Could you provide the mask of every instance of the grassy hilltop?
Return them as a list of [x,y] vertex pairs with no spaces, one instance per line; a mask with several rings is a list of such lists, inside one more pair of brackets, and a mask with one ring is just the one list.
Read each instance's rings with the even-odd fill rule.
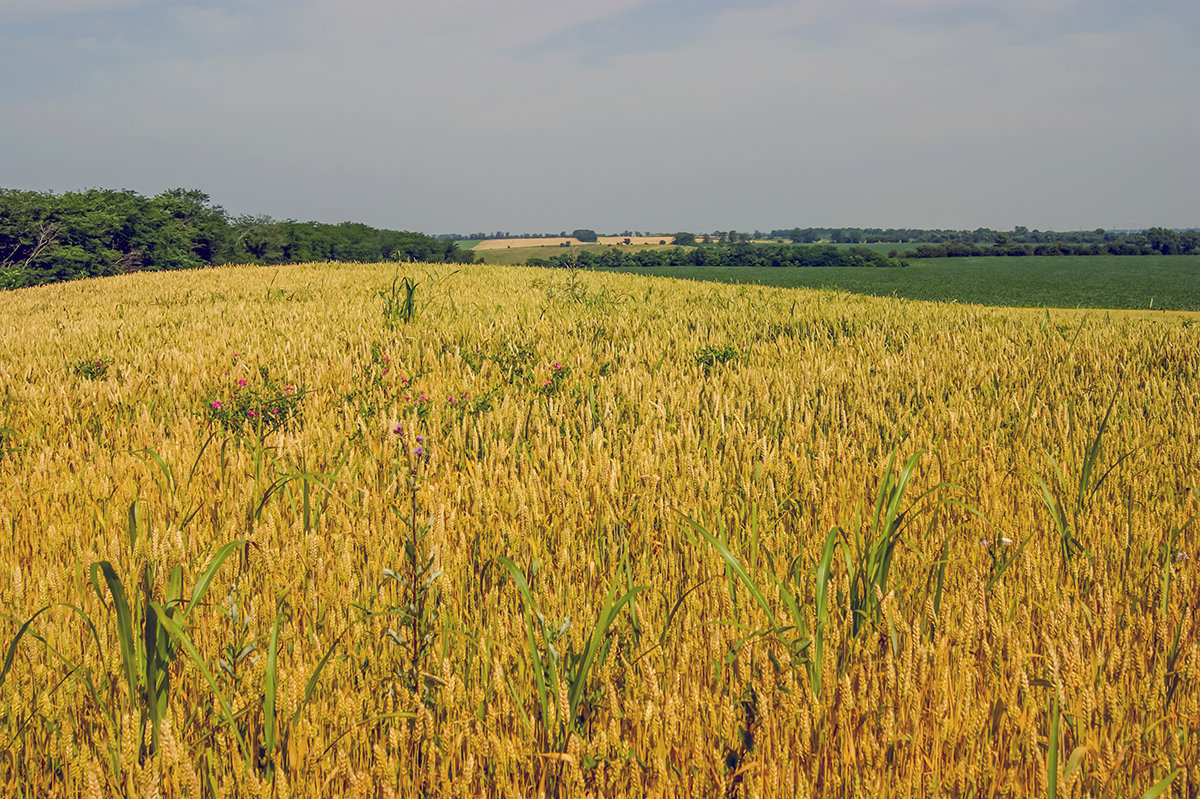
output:
[[1185,319],[1014,310],[872,298],[837,292],[665,281],[641,276],[481,266],[303,264],[119,276],[0,293],[0,606],[0,727],[16,796],[159,794],[166,796],[299,795],[822,796],[899,795],[1140,795],[1168,780],[1182,794],[1200,788],[1200,648],[1194,519],[1200,508],[1200,327]]

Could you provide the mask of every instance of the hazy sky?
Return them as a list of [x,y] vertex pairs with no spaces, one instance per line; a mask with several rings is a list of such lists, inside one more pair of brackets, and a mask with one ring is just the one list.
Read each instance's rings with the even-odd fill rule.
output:
[[1084,229],[1200,225],[1200,3],[1195,0],[810,0],[803,2],[687,0],[0,0],[0,187],[35,189],[128,188],[149,195],[174,186],[202,189],[230,212],[332,222],[348,220],[431,233],[476,231],[551,232],[580,227],[661,232],[818,226]]

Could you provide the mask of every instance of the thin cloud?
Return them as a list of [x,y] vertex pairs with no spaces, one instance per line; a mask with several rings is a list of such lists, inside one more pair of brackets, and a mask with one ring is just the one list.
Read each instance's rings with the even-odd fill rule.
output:
[[742,12],[778,4],[772,0],[752,0],[733,6],[721,0],[650,0],[600,19],[582,22],[510,51],[514,56],[530,58],[552,54],[565,54],[587,66],[604,66],[611,63],[613,59],[634,54],[672,52],[687,48],[712,32],[721,17],[731,12]]
[[72,17],[82,13],[91,14],[131,8],[149,4],[151,0],[0,0],[0,31],[13,26],[36,24]]
[[1193,199],[1200,163],[1190,155],[1200,134],[1200,114],[1190,101],[1200,53],[1192,46],[1197,6],[1177,0],[1137,3],[1124,0],[847,0],[813,3],[658,0],[445,0],[436,4],[374,0],[232,0],[220,3],[48,3],[40,19],[0,26],[0,69],[24,78],[0,85],[0,172],[9,186],[61,190],[93,186],[127,187],[150,194],[178,185],[200,187],[231,211],[336,222],[348,219],[425,231],[605,229],[749,229],[810,224],[944,227],[1196,225]]

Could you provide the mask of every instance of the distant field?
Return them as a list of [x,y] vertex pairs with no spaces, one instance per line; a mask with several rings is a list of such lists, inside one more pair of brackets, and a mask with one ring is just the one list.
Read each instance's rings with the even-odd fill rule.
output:
[[722,267],[620,270],[635,273],[659,274],[683,279],[789,287],[838,289],[858,294],[924,300],[969,303],[993,306],[1074,308],[1149,309],[1200,311],[1200,255],[1180,256],[1055,256],[912,259],[904,269],[826,268],[790,269]]
[[624,244],[627,238],[631,245],[657,245],[661,243],[672,244],[674,240],[673,235],[659,235],[655,236],[632,236],[628,237],[620,236],[598,236],[598,243],[611,245]]
[[493,239],[481,240],[471,248],[478,252],[486,250],[561,246],[564,242],[570,245],[583,243],[578,240],[570,237],[554,237],[552,238],[525,238]]
[[[664,246],[674,245],[657,245],[657,238],[654,244],[632,245],[613,245],[601,243],[575,244],[570,247],[554,246],[516,246],[498,249],[484,248],[473,249],[473,253],[485,263],[501,265],[518,265],[527,263],[530,258],[547,259],[573,250],[597,253],[616,247],[621,250],[629,252],[647,249],[658,249]],[[552,241],[562,241],[560,238]]]
[[[520,238],[475,240],[470,248],[478,251],[500,249],[505,249],[557,247],[566,244],[571,247],[586,244],[578,239],[570,237],[550,237],[548,238]],[[657,245],[663,242],[669,244],[673,242],[673,235],[662,235],[658,236],[600,236],[596,243],[604,245],[623,245],[628,238],[630,245]],[[468,243],[460,241],[460,246],[466,248]]]

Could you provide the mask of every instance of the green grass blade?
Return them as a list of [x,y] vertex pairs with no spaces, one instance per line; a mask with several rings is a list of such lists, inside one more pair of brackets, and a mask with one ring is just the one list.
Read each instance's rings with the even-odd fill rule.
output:
[[35,613],[22,625],[17,633],[11,641],[5,656],[3,666],[0,670],[0,687],[2,687],[10,670],[18,646],[20,641],[32,623],[43,613],[50,609],[53,606],[47,605]]
[[1165,792],[1184,769],[1177,768],[1149,789],[1143,795],[1143,799],[1156,799]]
[[132,555],[136,549],[136,543],[138,535],[139,525],[139,501],[135,499],[129,506],[128,511],[127,530],[129,542],[129,551]]
[[174,494],[176,484],[174,475],[172,469],[158,453],[148,448],[143,449],[131,452],[132,455],[138,458],[148,465],[151,459],[158,467],[164,478],[164,488],[169,494]]
[[820,697],[822,687],[822,674],[824,651],[823,643],[824,629],[828,620],[828,590],[834,556],[842,530],[835,526],[829,530],[815,576],[815,599],[816,609],[815,628],[812,632],[813,638],[813,654],[810,662],[809,679],[813,693]]
[[754,582],[740,561],[723,543],[697,522],[685,515],[684,519],[693,530],[697,533],[717,551],[725,561],[728,566],[745,586],[755,601],[762,609],[767,616],[773,630],[777,633],[782,632],[768,601],[762,592]]
[[[125,588],[109,561],[101,561],[92,564],[92,575],[93,585],[97,587],[96,576],[97,569],[102,573],[113,600],[118,632],[118,638],[131,699],[135,699],[139,695],[138,680],[137,652],[134,641],[132,615]],[[136,505],[131,506],[131,514]]]
[[1079,477],[1077,499],[1078,510],[1082,511],[1085,500],[1097,486],[1091,486],[1091,475],[1102,454],[1103,440],[1110,416],[1117,398],[1116,394],[1114,394],[1098,427],[1094,437],[1085,455]]
[[268,758],[273,759],[276,746],[276,707],[278,682],[277,667],[280,623],[282,615],[282,610],[277,610],[272,627],[267,659],[264,675],[264,744],[267,751]]
[[874,507],[874,516],[872,524],[872,533],[878,537],[881,525],[881,520],[885,506],[889,504],[889,493],[893,487],[895,478],[893,472],[896,455],[894,448],[890,454],[884,477],[880,482]]
[[[659,646],[665,645],[667,635],[673,620],[678,611],[687,597],[711,579],[712,578],[708,578],[697,583],[679,596],[676,600],[674,604],[666,615],[666,619],[659,637]],[[666,598],[664,595],[664,608],[666,603]]]
[[245,742],[238,727],[231,706],[202,658],[186,633],[161,604],[152,601],[150,608],[164,629],[183,649],[205,679],[218,703],[223,716],[238,744],[243,756],[248,757],[249,755]]
[[[549,687],[547,683],[546,667],[536,642],[535,632],[533,624],[534,606],[530,588],[523,572],[517,564],[507,557],[501,556],[496,560],[507,569],[523,599],[527,632],[527,643],[532,665],[538,700],[543,720],[550,719],[550,708],[554,701],[549,697]],[[555,681],[554,663],[551,657],[551,682]]]
[[532,736],[534,733],[532,724],[525,710],[522,702],[518,696],[510,674],[506,672],[503,676],[511,698],[521,720],[528,734]]
[[582,660],[579,664],[569,688],[569,704],[573,721],[579,701],[585,687],[588,674],[610,628],[625,605],[630,603],[641,591],[647,590],[647,586],[636,586],[614,602],[610,601],[615,592],[616,580],[613,587],[610,591],[604,607],[594,627]]
[[[939,560],[937,566],[935,588],[933,600],[934,615],[940,614],[944,591],[945,575],[948,564],[949,546],[950,542],[948,537],[943,543],[941,548]],[[990,588],[991,584],[987,586]]]
[[1009,557],[1005,558],[1000,564],[996,570],[995,574],[991,577],[985,585],[985,592],[990,591],[1033,539],[1031,534],[1020,544],[1016,548]]
[[396,612],[390,612],[367,614],[352,622],[336,636],[315,668],[306,684],[303,698],[291,718],[289,723],[294,724],[309,702],[321,677],[323,670],[332,656],[338,644],[357,624],[377,616],[396,615]]
[[1058,789],[1058,755],[1060,728],[1060,709],[1058,703],[1056,688],[1052,686],[1051,689],[1054,693],[1052,715],[1049,733],[1047,760],[1047,793],[1048,799],[1057,799]]
[[184,611],[183,616],[185,621],[195,606],[203,600],[219,568],[235,549],[246,544],[246,540],[236,540],[227,543],[220,548],[211,560],[194,587],[189,601]]
[[1073,537],[1061,502],[1053,493],[1049,487],[1041,477],[1035,474],[1036,481],[1040,489],[1043,502],[1050,511],[1063,549],[1064,561],[1069,560],[1072,553]]

